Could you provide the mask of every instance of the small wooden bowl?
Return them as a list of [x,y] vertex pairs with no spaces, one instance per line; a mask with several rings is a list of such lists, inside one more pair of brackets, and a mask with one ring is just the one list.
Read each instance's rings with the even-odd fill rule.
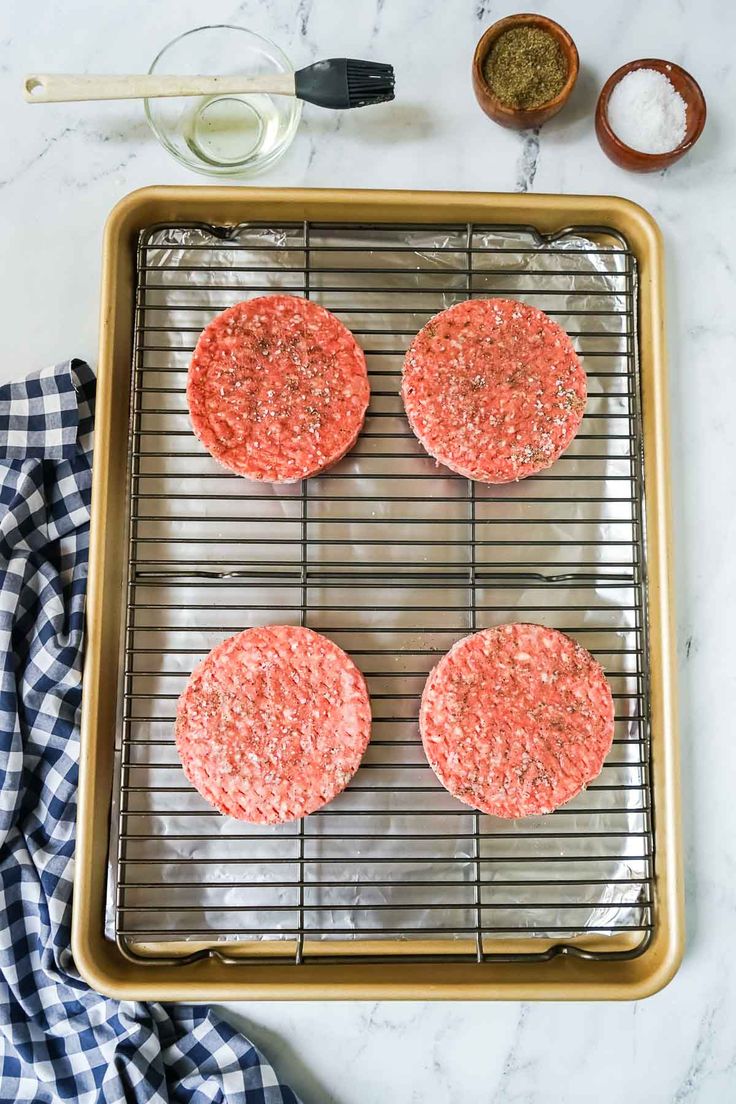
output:
[[[596,107],[595,118],[596,135],[603,151],[614,163],[627,170],[637,172],[650,172],[664,169],[678,160],[693,146],[700,136],[705,124],[707,111],[705,98],[699,85],[688,72],[676,64],[659,59],[648,58],[634,61],[623,65],[610,76],[602,88]],[[686,104],[686,132],[684,140],[671,151],[657,154],[646,153],[633,149],[620,140],[611,128],[608,118],[608,104],[611,93],[620,80],[629,73],[642,68],[652,69],[662,73],[669,79]]]
[[[475,96],[482,110],[498,124],[513,129],[525,129],[539,126],[558,113],[567,101],[576,82],[579,70],[579,55],[573,39],[562,27],[552,20],[538,14],[520,13],[500,20],[487,29],[476,46],[472,64],[472,79]],[[483,75],[483,65],[494,43],[503,32],[518,26],[531,26],[550,33],[559,43],[567,64],[568,74],[565,84],[560,92],[554,99],[533,109],[511,108],[500,102],[491,90]]]

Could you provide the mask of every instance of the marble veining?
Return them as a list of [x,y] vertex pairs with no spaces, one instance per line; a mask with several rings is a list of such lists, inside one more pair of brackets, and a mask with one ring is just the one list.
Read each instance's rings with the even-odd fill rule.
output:
[[536,128],[521,133],[520,137],[522,142],[521,150],[517,162],[517,168],[515,186],[515,191],[522,193],[528,192],[533,189],[540,152],[540,128]]
[[[402,187],[621,194],[641,203],[659,220],[666,243],[677,621],[682,713],[682,793],[687,881],[688,947],[682,970],[666,991],[640,1004],[231,1004],[228,1011],[291,1079],[307,1104],[492,1104],[727,1104],[736,1099],[736,969],[733,952],[736,923],[736,742],[733,737],[736,502],[733,459],[736,400],[736,63],[736,6],[713,0],[598,1],[538,0],[531,6],[569,28],[581,55],[581,77],[566,110],[536,133],[518,134],[491,125],[476,106],[468,77],[474,44],[489,22],[525,6],[485,0],[222,0],[150,2],[146,0],[48,0],[43,6],[5,0],[0,19],[0,93],[4,107],[0,173],[0,222],[3,246],[0,381],[73,355],[96,359],[101,227],[110,208],[127,191],[151,183],[202,184],[159,148],[137,103],[25,106],[20,79],[29,71],[144,71],[159,48],[179,33],[205,22],[237,22],[275,39],[298,67],[327,56],[370,56],[396,65],[398,99],[391,105],[336,115],[307,106],[296,142],[285,159],[256,183],[289,186]],[[702,84],[709,104],[709,125],[693,154],[661,175],[634,177],[608,163],[596,144],[592,115],[597,91],[614,67],[640,56],[666,57],[686,65]]]

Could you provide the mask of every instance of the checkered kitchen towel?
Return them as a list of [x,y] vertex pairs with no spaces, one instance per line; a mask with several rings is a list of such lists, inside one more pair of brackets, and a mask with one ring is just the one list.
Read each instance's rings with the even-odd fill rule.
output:
[[117,1002],[93,993],[75,971],[69,945],[79,747],[78,725],[88,547],[94,378],[86,363],[72,361],[20,383],[0,388],[0,973],[0,1102],[156,1103],[173,1102],[248,1104],[299,1104],[294,1093],[279,1082],[271,1066],[248,1040],[203,1007]]

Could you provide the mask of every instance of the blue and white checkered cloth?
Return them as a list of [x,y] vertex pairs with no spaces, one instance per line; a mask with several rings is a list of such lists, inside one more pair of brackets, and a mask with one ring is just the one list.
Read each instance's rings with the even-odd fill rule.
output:
[[70,950],[70,925],[73,876],[85,594],[87,574],[94,390],[95,380],[86,363],[74,360],[21,383],[0,388],[0,975],[0,1101],[125,1104],[174,1102],[246,1104],[299,1104],[294,1092],[279,1082],[271,1066],[250,1042],[204,1007],[117,1002],[92,992],[76,972]]

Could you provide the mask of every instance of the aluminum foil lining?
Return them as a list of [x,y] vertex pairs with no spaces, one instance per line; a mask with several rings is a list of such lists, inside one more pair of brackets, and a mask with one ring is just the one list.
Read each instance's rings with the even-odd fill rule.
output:
[[[143,234],[131,442],[132,568],[113,802],[106,933],[129,941],[294,939],[468,938],[482,931],[485,943],[535,935],[561,943],[581,934],[614,935],[646,926],[649,856],[643,555],[634,260],[617,239],[600,244],[572,232],[546,242],[535,234],[478,227],[291,227],[243,227],[229,237],[203,228],[161,228]],[[350,653],[368,677],[375,717],[372,742],[354,782],[334,802],[301,823],[265,829],[220,816],[190,787],[178,764],[172,731],[176,700],[193,666],[221,639],[252,624],[299,622],[303,623],[330,636]],[[511,822],[478,815],[445,793],[425,762],[417,727],[418,702],[426,674],[453,642],[473,629],[515,620],[534,621],[568,631],[601,659],[616,697],[616,741],[599,780],[554,815]],[[199,330],[219,311],[246,297],[278,290],[308,295],[337,313],[367,351],[372,390],[370,414],[358,446],[331,471],[309,481],[304,530],[302,488],[248,484],[215,465],[190,432],[184,389],[188,362]],[[565,456],[541,476],[501,487],[475,485],[475,528],[470,524],[469,483],[434,464],[409,432],[398,394],[402,352],[430,315],[471,294],[517,298],[547,311],[571,334],[588,373],[590,398],[581,432]],[[301,588],[303,558],[309,586]]]

